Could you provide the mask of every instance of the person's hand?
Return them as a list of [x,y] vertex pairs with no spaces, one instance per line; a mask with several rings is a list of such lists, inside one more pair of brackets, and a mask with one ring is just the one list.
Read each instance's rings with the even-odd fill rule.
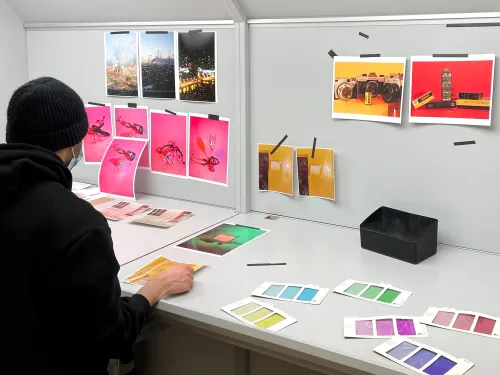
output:
[[156,304],[165,294],[178,294],[190,291],[193,285],[194,272],[193,268],[187,265],[176,265],[160,273],[146,284],[138,293],[147,298],[151,305],[152,306]]

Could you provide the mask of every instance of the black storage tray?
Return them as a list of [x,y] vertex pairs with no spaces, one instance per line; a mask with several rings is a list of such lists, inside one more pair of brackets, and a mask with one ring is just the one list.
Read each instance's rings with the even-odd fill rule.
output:
[[360,229],[361,244],[362,248],[414,264],[419,263],[435,254],[437,250],[437,242],[438,220],[401,211],[383,206],[378,209],[374,212],[361,224]]

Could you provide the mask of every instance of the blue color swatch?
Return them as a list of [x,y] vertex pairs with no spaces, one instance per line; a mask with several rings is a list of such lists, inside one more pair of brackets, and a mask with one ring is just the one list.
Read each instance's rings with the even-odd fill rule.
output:
[[396,359],[401,360],[412,352],[418,348],[414,345],[407,342],[404,342],[387,352],[387,354]]
[[293,286],[290,286],[285,289],[285,290],[279,297],[279,298],[288,299],[294,299],[299,292],[302,288]]
[[304,289],[300,295],[298,296],[297,301],[303,301],[308,302],[312,301],[318,292],[318,290],[317,289],[305,288]]
[[422,348],[416,353],[405,361],[405,363],[417,369],[419,369],[423,367],[433,359],[437,354],[426,349]]
[[284,285],[272,285],[265,291],[263,295],[269,297],[277,297],[284,287]]
[[457,365],[456,364],[456,363],[452,361],[445,357],[441,357],[424,370],[423,370],[426,374],[435,375],[444,375],[450,370]]

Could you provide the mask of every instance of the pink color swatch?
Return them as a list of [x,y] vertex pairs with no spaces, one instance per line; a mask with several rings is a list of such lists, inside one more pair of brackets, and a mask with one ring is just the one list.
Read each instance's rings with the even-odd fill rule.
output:
[[100,163],[109,145],[113,138],[111,120],[111,106],[86,106],[85,108],[87,113],[89,124],[88,132],[83,140],[84,163]]
[[391,319],[382,319],[376,321],[376,325],[377,335],[380,336],[392,336],[394,335],[394,331],[393,320]]
[[135,198],[135,177],[138,166],[138,162],[145,149],[147,141],[138,139],[114,138],[105,154],[100,168],[99,177],[99,187],[101,192],[104,193],[122,197]]
[[162,113],[151,111],[151,139],[150,143],[151,147],[150,153],[151,161],[151,169],[154,172],[185,177],[187,169],[187,160],[188,155],[187,148],[187,116],[179,114],[175,115],[162,112]]
[[479,316],[478,320],[474,329],[474,332],[483,334],[490,335],[492,334],[496,323],[496,320],[491,319]]
[[456,320],[453,325],[453,328],[458,329],[469,331],[471,328],[475,317],[474,315],[464,314],[459,314]]
[[[114,122],[115,136],[118,137],[132,138],[149,139],[148,113],[148,109],[144,107],[134,108],[115,106],[115,115]],[[141,158],[139,163],[139,167],[149,168],[149,152],[145,152]]]
[[439,325],[447,327],[449,326],[454,317],[455,313],[451,312],[441,311],[439,311],[435,318],[434,317],[433,323]]
[[189,177],[223,185],[227,185],[228,178],[229,128],[229,119],[220,118],[219,120],[214,120],[194,114],[190,116],[190,143],[189,150],[190,154],[189,165]]

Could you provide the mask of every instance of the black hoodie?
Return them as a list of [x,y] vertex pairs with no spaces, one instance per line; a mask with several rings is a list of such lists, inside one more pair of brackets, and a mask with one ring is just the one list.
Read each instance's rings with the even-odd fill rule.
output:
[[5,373],[66,375],[71,374],[106,374],[108,360],[114,358],[131,359],[133,344],[142,328],[150,308],[149,302],[142,295],[135,295],[130,298],[122,298],[118,275],[119,266],[114,253],[110,229],[105,218],[88,203],[76,197],[71,191],[72,175],[57,155],[42,148],[21,144],[1,144],[0,149],[0,255],[2,290],[0,312],[2,346],[0,360]]

